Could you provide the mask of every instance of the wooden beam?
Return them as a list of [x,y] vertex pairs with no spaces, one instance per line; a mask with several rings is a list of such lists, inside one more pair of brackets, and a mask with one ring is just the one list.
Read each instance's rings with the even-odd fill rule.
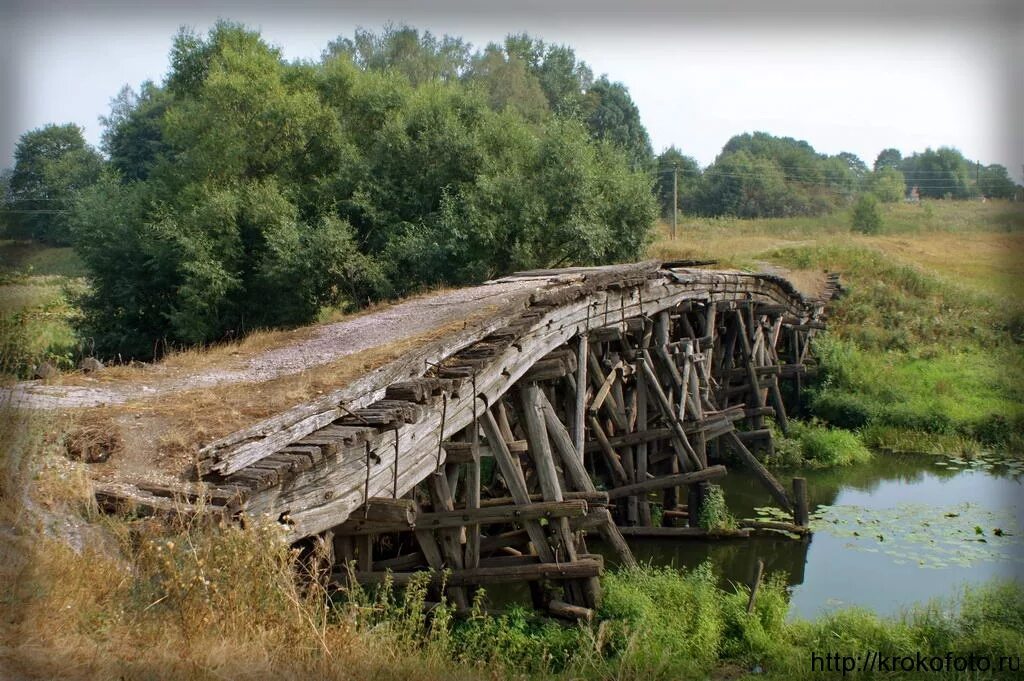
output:
[[801,477],[794,477],[792,481],[794,498],[794,521],[797,526],[807,527],[809,524],[809,514],[807,488],[806,478]]
[[[428,476],[427,487],[436,513],[451,512],[454,507],[454,502],[446,475],[441,471],[436,471],[433,475]],[[440,545],[442,553],[448,566],[454,570],[464,569],[464,555],[460,540],[461,524],[458,529],[442,529],[439,533]],[[459,586],[451,586],[448,591],[455,605],[460,608],[468,607],[469,601],[465,590]]]
[[[641,369],[637,376],[637,409],[636,413],[638,434],[642,436],[646,435],[648,431],[648,390],[646,385],[647,377]],[[636,479],[641,482],[647,480],[649,461],[647,441],[643,440],[636,445]],[[644,498],[640,498],[638,505],[640,524],[647,526],[651,525],[650,503]],[[637,365],[646,361],[643,356],[638,356],[636,360]]]
[[610,499],[616,499],[671,487],[690,485],[717,479],[724,477],[727,473],[726,467],[722,465],[716,465],[700,470],[683,474],[658,477],[653,479],[607,490]]
[[588,360],[589,356],[589,342],[588,335],[585,331],[578,336],[577,353],[577,373],[575,379],[575,406],[573,423],[572,438],[574,448],[581,463],[584,457],[584,451],[586,415],[585,410]]
[[727,441],[734,450],[768,490],[783,509],[792,513],[792,505],[785,491],[779,483],[746,447],[735,431],[731,431],[726,434]]
[[718,529],[708,530],[698,527],[649,527],[638,526],[634,527],[620,527],[620,532],[625,536],[705,539],[718,538],[745,538],[750,535],[750,531],[746,529]]
[[[491,411],[486,409],[481,420],[481,424],[495,454],[495,459],[504,478],[511,494],[517,505],[526,505],[530,503],[529,494],[521,468],[518,460],[513,458],[505,445],[500,428]],[[538,554],[545,563],[553,562],[555,558],[543,529],[537,521],[526,521],[526,528]]]
[[622,485],[628,483],[628,477],[622,465],[620,456],[610,444],[603,428],[595,416],[588,416],[592,434],[598,442],[602,453],[616,483]]
[[[523,415],[535,471],[538,477],[542,493],[546,501],[562,502],[562,492],[552,454],[541,401],[550,406],[550,402],[535,382],[530,382],[519,389],[521,411]],[[575,561],[577,555],[576,546],[568,521],[564,518],[558,518],[552,525],[553,533],[556,540],[555,553],[559,560]],[[569,583],[567,587],[567,596],[572,600],[585,605],[592,606],[596,604],[600,586],[596,584],[577,584]]]
[[[651,367],[652,361],[648,351],[644,349],[643,354],[645,361],[641,366],[648,381],[648,387],[650,391],[656,398],[656,404],[660,407],[663,417],[673,432],[673,441],[679,448],[679,458],[684,467],[699,469],[703,467],[687,439],[678,418],[673,409],[671,404],[658,383],[657,378]],[[690,466],[685,465],[688,456]]]
[[[514,583],[528,581],[553,580],[574,580],[600,576],[603,571],[603,562],[597,558],[586,558],[571,562],[554,563],[548,562],[498,567],[481,567],[474,569],[451,570],[446,576],[435,571],[431,577],[432,584],[439,587],[443,580],[448,587],[460,587],[485,584]],[[396,585],[401,586],[408,585],[419,573],[360,571],[355,575],[358,582],[365,585],[379,584],[389,579]]]

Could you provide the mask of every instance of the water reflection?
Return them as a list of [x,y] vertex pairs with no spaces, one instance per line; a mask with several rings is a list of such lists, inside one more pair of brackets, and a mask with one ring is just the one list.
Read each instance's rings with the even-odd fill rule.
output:
[[[639,561],[690,568],[711,559],[726,586],[731,581],[749,582],[758,558],[764,560],[768,574],[782,572],[792,589],[792,616],[814,617],[834,607],[860,605],[883,614],[895,614],[913,603],[954,594],[963,584],[984,582],[994,577],[1024,579],[1024,514],[1020,468],[944,466],[936,457],[878,455],[871,464],[823,471],[802,471],[778,476],[788,488],[792,474],[807,477],[811,510],[824,506],[818,530],[811,539],[797,540],[767,537],[713,542],[647,539],[630,542]],[[755,479],[734,466],[722,483],[730,509],[737,517],[755,517],[755,508],[772,505],[771,497]]]

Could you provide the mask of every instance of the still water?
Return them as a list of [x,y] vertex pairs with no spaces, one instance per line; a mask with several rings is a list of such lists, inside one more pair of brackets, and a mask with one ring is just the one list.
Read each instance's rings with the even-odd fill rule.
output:
[[[789,488],[792,475],[807,477],[814,535],[804,540],[769,537],[721,541],[667,540],[630,540],[639,561],[690,567],[710,559],[725,583],[750,580],[758,558],[764,561],[767,575],[782,571],[792,591],[790,616],[811,618],[838,607],[863,606],[883,615],[896,614],[912,604],[955,595],[965,584],[977,584],[996,578],[1024,579],[1024,465],[1015,461],[1007,464],[921,456],[878,454],[870,464],[822,471],[801,471],[777,476]],[[763,517],[772,500],[756,480],[735,466],[721,483],[731,512],[738,518]]]

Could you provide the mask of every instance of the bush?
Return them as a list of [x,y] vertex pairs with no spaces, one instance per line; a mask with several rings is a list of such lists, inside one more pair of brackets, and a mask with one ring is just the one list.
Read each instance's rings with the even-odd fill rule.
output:
[[865,234],[876,234],[881,230],[882,224],[882,217],[880,212],[878,199],[870,193],[860,194],[854,206],[852,217],[852,228],[856,231]]

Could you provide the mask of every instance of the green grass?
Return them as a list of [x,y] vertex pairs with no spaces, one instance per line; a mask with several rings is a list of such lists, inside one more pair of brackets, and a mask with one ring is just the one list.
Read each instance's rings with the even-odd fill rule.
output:
[[84,266],[70,248],[52,248],[24,242],[0,241],[0,376],[23,378],[31,377],[36,366],[45,360],[62,369],[72,368],[79,349],[79,341],[72,327],[76,310],[70,301],[83,287]]
[[775,454],[766,461],[769,465],[782,466],[801,466],[824,467],[847,466],[869,461],[872,455],[860,436],[849,430],[827,426],[816,420],[802,422],[794,420],[790,422],[789,432],[785,435],[777,431],[773,432]]
[[873,435],[872,444],[901,450],[909,439],[916,451],[943,451],[953,437],[964,440],[956,446],[960,452],[973,449],[967,442],[1004,448],[1018,445],[1024,426],[1024,356],[1021,352],[1020,330],[1024,312],[1019,301],[1007,301],[994,292],[969,291],[942,277],[898,261],[874,250],[848,244],[780,249],[770,254],[776,261],[796,268],[822,267],[843,272],[849,295],[835,304],[828,334],[815,341],[814,350],[822,369],[821,379],[811,397],[812,413],[831,424],[848,429],[864,429]]
[[[390,588],[369,597],[364,594],[339,606],[345,612],[365,613],[359,624],[390,638],[390,644],[413,655],[453,659],[458,666],[496,678],[702,679],[722,674],[732,678],[790,679],[812,677],[811,655],[855,655],[869,650],[887,656],[945,655],[947,651],[993,657],[1019,655],[1024,639],[1024,587],[1015,582],[995,582],[966,590],[957,598],[911,608],[900,617],[882,618],[862,609],[842,610],[812,621],[788,619],[788,599],[782,575],[770,575],[760,587],[752,613],[748,613],[749,587],[741,584],[722,590],[708,563],[689,571],[650,566],[607,573],[602,579],[604,598],[597,621],[589,625],[560,625],[517,608],[502,616],[486,616],[479,608],[469,620],[454,619],[447,609],[428,617],[422,604],[426,589],[415,585],[398,596]],[[885,674],[853,674],[850,678],[888,678]],[[938,673],[927,678],[952,679],[957,675]]]
[[88,273],[84,265],[71,247],[49,247],[38,243],[7,240],[0,240],[0,275],[8,275],[15,273],[32,276],[56,275],[71,278],[84,277]]
[[[685,220],[676,241],[662,239],[652,246],[652,256],[714,258],[727,265],[756,268],[766,261],[789,269],[798,283],[823,270],[840,273],[849,295],[831,304],[828,334],[817,339],[814,349],[822,369],[817,387],[809,393],[812,414],[833,426],[857,432],[863,444],[891,450],[969,454],[986,447],[1013,449],[1024,446],[1024,265],[1019,255],[1024,249],[1024,206],[1004,202],[926,201],[919,205],[891,204],[883,207],[880,234],[864,236],[850,231],[848,210],[818,218]],[[807,460],[803,438],[784,444],[775,462]],[[819,443],[832,439],[834,447],[842,436],[833,433]],[[836,454],[836,462],[849,457]]]

